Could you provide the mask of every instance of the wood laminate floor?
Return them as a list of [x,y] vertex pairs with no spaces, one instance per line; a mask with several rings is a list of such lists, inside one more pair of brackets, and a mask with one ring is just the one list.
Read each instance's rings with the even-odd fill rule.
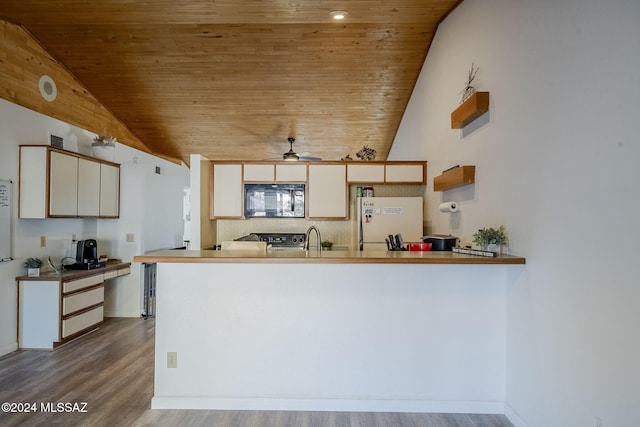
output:
[[[0,403],[9,402],[17,404],[12,409],[31,410],[31,413],[14,413],[0,412],[0,426],[205,426],[228,427],[408,427],[513,427],[504,415],[389,413],[264,411],[154,410],[149,409],[153,391],[154,319],[111,318],[107,320],[100,329],[82,338],[62,346],[54,351],[18,351],[0,358]],[[52,413],[59,403],[71,405]]]

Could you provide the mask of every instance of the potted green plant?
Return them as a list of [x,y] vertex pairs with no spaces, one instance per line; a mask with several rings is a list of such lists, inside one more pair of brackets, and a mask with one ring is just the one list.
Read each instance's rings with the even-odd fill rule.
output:
[[40,268],[43,264],[41,260],[37,258],[29,257],[24,263],[24,267],[28,269],[27,270],[28,276],[33,277],[39,276],[40,274]]
[[93,156],[103,160],[113,161],[115,157],[115,145],[117,141],[115,137],[106,135],[97,135],[93,140],[92,146]]
[[322,250],[331,250],[333,245],[334,244],[330,241],[322,241],[321,244]]
[[488,227],[479,229],[473,236],[473,243],[474,243],[486,250],[502,253],[502,247],[508,244],[508,239],[505,227],[502,225],[497,228]]

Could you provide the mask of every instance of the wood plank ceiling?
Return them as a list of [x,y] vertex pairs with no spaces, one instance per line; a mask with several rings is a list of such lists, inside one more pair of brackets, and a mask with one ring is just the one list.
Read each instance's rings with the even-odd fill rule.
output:
[[[286,137],[296,137],[295,149],[328,160],[338,160],[348,154],[355,159],[355,154],[365,143],[378,151],[378,160],[385,160],[438,24],[460,1],[456,0],[159,0],[152,1],[104,0],[89,2],[83,0],[22,0],[1,2],[0,17],[25,28],[152,151],[188,162],[189,153],[201,154],[211,159],[236,159],[247,160],[280,159],[289,148]],[[332,23],[331,10],[348,10],[346,20]]]

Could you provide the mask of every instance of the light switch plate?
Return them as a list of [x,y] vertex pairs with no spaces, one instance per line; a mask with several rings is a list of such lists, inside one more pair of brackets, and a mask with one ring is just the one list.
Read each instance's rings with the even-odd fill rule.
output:
[[127,233],[129,234],[126,234],[126,242],[133,242],[135,241],[134,236],[135,235],[131,233]]

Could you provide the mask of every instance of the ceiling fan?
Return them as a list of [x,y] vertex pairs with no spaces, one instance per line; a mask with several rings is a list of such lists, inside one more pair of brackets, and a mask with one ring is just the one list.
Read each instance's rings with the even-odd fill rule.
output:
[[293,151],[293,143],[295,142],[295,138],[291,137],[288,137],[288,141],[290,144],[290,150],[282,155],[284,161],[300,161],[298,160],[306,161],[319,161],[323,158],[315,157],[309,157],[310,152],[303,152],[297,153]]

